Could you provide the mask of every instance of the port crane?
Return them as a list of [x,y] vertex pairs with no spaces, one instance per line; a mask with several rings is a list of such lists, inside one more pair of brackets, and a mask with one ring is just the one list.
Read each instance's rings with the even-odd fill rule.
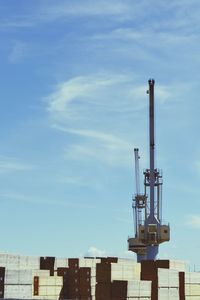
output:
[[128,238],[128,249],[136,253],[138,263],[142,260],[155,260],[158,254],[159,244],[170,240],[170,229],[169,224],[162,224],[162,174],[161,170],[155,168],[154,155],[155,157],[154,122],[154,86],[155,82],[152,78],[148,80],[149,88],[146,93],[149,94],[149,154],[150,166],[143,172],[144,178],[144,192],[140,193],[140,187],[139,152],[138,148],[134,148],[135,164],[135,171],[136,193],[132,204],[134,216],[135,236]]

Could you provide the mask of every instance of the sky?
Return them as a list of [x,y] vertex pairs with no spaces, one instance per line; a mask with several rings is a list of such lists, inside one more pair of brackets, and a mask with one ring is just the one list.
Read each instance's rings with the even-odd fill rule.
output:
[[148,78],[155,78],[156,128],[156,167],[163,169],[163,219],[171,226],[171,241],[160,246],[159,258],[185,260],[196,270],[200,270],[199,250],[200,246],[200,117],[199,87],[200,83],[200,2],[196,0],[153,1],[117,0],[47,0],[0,0],[0,74],[0,189],[1,233],[0,252],[5,252],[28,255],[75,257],[86,255],[105,256],[136,257],[127,251],[127,236],[133,235],[132,196],[135,192],[134,163],[133,148],[140,148],[141,186],[143,180],[141,171],[149,166],[148,149]]

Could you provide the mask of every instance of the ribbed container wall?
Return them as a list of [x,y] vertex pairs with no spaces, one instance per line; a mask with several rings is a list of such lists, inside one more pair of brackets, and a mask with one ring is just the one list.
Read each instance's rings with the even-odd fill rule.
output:
[[32,285],[5,285],[4,288],[4,298],[8,298],[13,299],[11,298],[17,299],[15,298],[22,299],[31,299],[33,298]]
[[5,285],[32,285],[33,279],[33,271],[31,270],[12,270],[6,269],[5,274]]
[[5,267],[9,269],[27,269],[36,270],[40,269],[40,262],[39,257],[24,256],[16,255],[12,255],[3,253],[2,255],[0,252],[0,265],[1,267]]
[[120,263],[112,263],[111,266],[111,281],[116,280],[122,280],[129,281],[136,280],[140,280],[141,265],[138,263],[131,263],[133,264],[127,263],[124,259],[124,262],[123,263],[121,259]]
[[130,298],[136,297],[140,298],[144,298],[145,297],[150,299],[151,297],[151,281],[128,281],[127,292],[127,297]]
[[57,270],[57,269],[62,267],[63,269],[63,267],[68,268],[69,267],[68,263],[68,259],[66,258],[55,258],[55,264],[54,269]]
[[186,300],[195,300],[200,299],[200,273],[190,272],[186,272],[185,275],[185,292]]
[[161,288],[179,288],[179,272],[175,270],[165,269],[158,269],[158,287]]
[[180,299],[179,294],[179,289],[177,288],[169,288],[171,287],[167,288],[167,287],[165,288],[158,288],[158,300],[178,300]]
[[196,296],[185,296],[185,300],[199,300],[200,298]]
[[35,299],[45,299],[54,300],[59,299],[60,294],[63,286],[63,278],[59,276],[55,275],[56,276],[50,276],[49,271],[44,270],[40,270],[40,272],[35,272],[35,274],[38,279],[38,295],[33,297]]
[[180,261],[170,260],[169,263],[170,263],[169,265],[169,269],[176,270],[180,272],[186,272],[187,266],[186,262],[182,261]]

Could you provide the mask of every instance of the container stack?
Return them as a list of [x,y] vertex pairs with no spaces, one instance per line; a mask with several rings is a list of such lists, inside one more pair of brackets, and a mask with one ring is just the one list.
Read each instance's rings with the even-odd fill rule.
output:
[[40,258],[38,257],[27,256],[15,255],[0,253],[0,265],[1,267],[5,267],[9,269],[15,270],[22,269],[27,269],[36,270],[40,269]]
[[33,291],[34,299],[43,299],[54,300],[59,299],[60,295],[63,285],[63,279],[60,277],[56,275],[54,276],[50,276],[50,271],[46,270],[39,270],[33,272]]
[[91,299],[94,300],[95,300],[96,288],[96,264],[100,263],[101,261],[101,259],[88,257],[87,258],[83,258],[79,259],[79,264],[80,268],[89,268],[90,270],[90,279],[91,295]]
[[169,299],[174,300],[178,300],[180,299],[179,294],[179,272],[175,270],[165,269],[158,269],[158,299],[167,300]]
[[97,280],[96,289],[96,300],[110,299],[111,297],[111,263],[109,260],[101,259],[101,262],[96,264],[96,282]]
[[109,257],[111,258],[101,258],[101,262],[96,264],[96,282],[97,280],[96,289],[96,300],[126,300],[127,298],[127,284],[128,284],[127,280],[123,280],[123,278],[119,275],[123,276],[123,267],[122,263],[118,265],[120,266],[115,268],[115,264],[117,267],[118,263],[118,258],[114,257]]
[[151,281],[141,281],[137,280],[139,281],[128,281],[127,295],[127,299],[132,300],[151,300]]
[[24,299],[31,299],[32,295],[32,271],[30,270],[18,270],[6,269],[5,272],[4,292],[4,297],[7,298],[14,298],[16,294],[19,298]]
[[14,255],[0,254],[0,298],[9,299],[62,300],[131,300],[195,300],[200,299],[200,273],[192,272],[186,272],[186,265],[184,262],[164,260],[135,262],[136,261],[125,259],[119,259],[115,257],[101,258],[71,258],[39,257],[33,257]]

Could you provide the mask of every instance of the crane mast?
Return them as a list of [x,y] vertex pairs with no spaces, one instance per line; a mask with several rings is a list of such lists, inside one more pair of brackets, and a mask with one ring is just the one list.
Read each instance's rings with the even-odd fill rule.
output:
[[133,200],[133,206],[135,226],[135,237],[128,238],[128,246],[129,250],[135,252],[137,255],[137,260],[139,261],[148,259],[155,260],[158,253],[159,244],[170,240],[170,229],[169,225],[162,224],[162,210],[161,212],[162,204],[162,172],[155,167],[154,152],[155,151],[154,128],[154,87],[155,81],[151,78],[148,82],[149,88],[147,92],[149,95],[149,157],[150,167],[143,172],[144,178],[144,192],[140,194],[139,171],[139,148],[134,148],[135,158],[135,170],[136,190],[136,194]]

